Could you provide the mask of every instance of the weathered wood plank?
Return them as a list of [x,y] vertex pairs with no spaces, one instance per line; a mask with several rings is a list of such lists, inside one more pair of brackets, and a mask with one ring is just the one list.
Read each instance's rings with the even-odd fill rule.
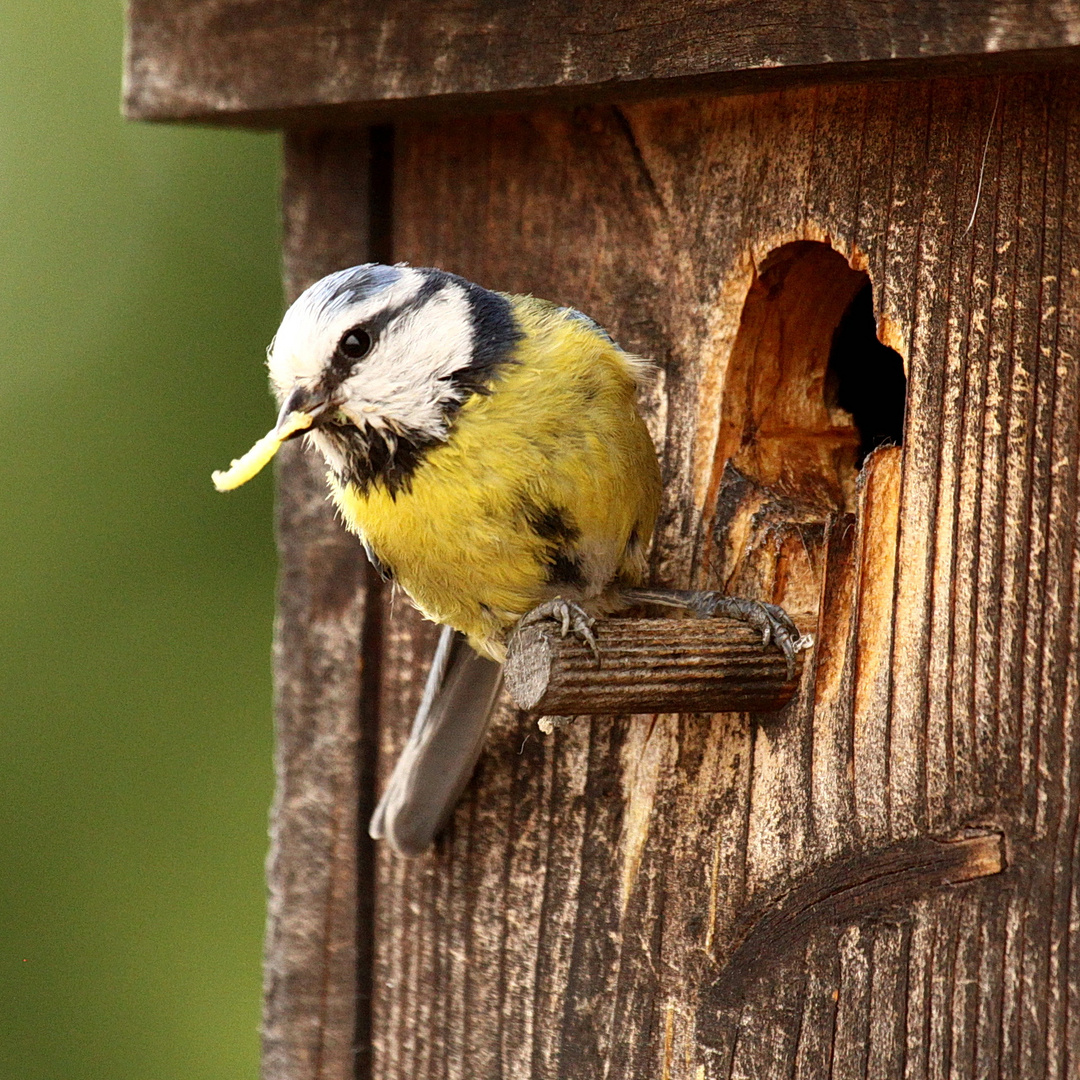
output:
[[[826,89],[402,125],[398,132],[394,256],[580,306],[663,367],[646,411],[665,464],[665,504],[652,567],[656,585],[750,586],[779,597],[825,581],[815,671],[807,672],[802,700],[773,721],[736,716],[580,720],[547,740],[504,713],[450,834],[427,859],[407,864],[379,851],[374,1051],[378,1075],[628,1076],[843,1075],[1060,1075],[1075,1054],[1080,957],[1075,920],[1080,793],[1076,681],[1080,592],[1078,557],[1080,231],[1076,221],[1080,82],[1062,75]],[[825,240],[872,276],[881,334],[903,353],[911,382],[905,446],[872,458],[859,495],[844,481],[815,484],[817,504],[765,454],[740,450],[742,467],[767,469],[753,513],[733,511],[723,402],[748,401],[734,374],[788,368],[740,361],[756,354],[743,338],[745,301],[759,288],[811,287],[814,275],[769,278],[767,256],[784,244]],[[939,892],[927,877],[884,912],[842,904],[808,919],[734,1004],[723,994],[744,918],[798,893],[823,866],[871,867],[879,856],[969,827],[992,826],[1007,836],[1009,870]],[[422,639],[408,621],[409,649],[388,648],[385,678],[411,682]],[[382,767],[387,768],[412,704],[387,712]],[[768,348],[810,364],[803,335],[777,333]]]
[[898,920],[894,922],[879,921],[874,936],[870,1018],[865,1076],[867,1080],[890,1080],[903,1075],[905,1051],[904,1023],[907,1012],[906,954],[910,946],[910,923]]
[[[276,792],[270,822],[271,848],[267,865],[269,905],[265,953],[263,1080],[351,1080],[369,1072],[372,851],[363,825],[372,808],[375,757],[374,700],[378,684],[378,639],[381,623],[377,576],[370,572],[359,543],[341,528],[326,500],[324,468],[293,441],[279,453],[277,529],[280,561],[279,610],[275,635]],[[368,251],[368,142],[364,136],[325,135],[290,139],[286,148],[285,197],[285,280],[289,297],[332,268],[362,259]]]
[[857,626],[853,638],[854,682],[851,706],[850,746],[845,761],[850,763],[858,833],[864,842],[884,843],[891,835],[889,785],[891,768],[890,709],[891,678],[890,661],[893,645],[893,600],[895,593],[902,453],[901,447],[882,447],[868,457],[860,474],[858,546],[853,556],[860,576],[853,605]]
[[1027,69],[1038,65],[1075,63],[1073,49],[1080,41],[1080,4],[1072,0],[851,0],[843,5],[779,0],[737,0],[719,5],[708,0],[597,0],[584,7],[574,2],[478,0],[468,4],[407,0],[388,5],[374,0],[129,0],[124,100],[127,116],[143,119],[185,119],[266,124],[368,121],[410,108],[521,107],[542,102],[682,94],[707,88],[745,91],[814,80],[927,74],[936,62],[940,70]]
[[833,517],[826,535],[821,609],[815,638],[816,648],[813,676],[813,705],[810,791],[813,814],[811,825],[819,852],[829,858],[848,848],[856,825],[855,785],[842,782],[853,763],[851,753],[853,737],[852,706],[856,665],[853,644],[856,610],[850,599],[855,592],[859,569],[853,555],[858,532],[854,515],[844,514]]
[[[927,151],[933,132],[935,83],[923,83],[911,88],[909,109],[897,97],[891,117],[875,109],[876,122],[890,125],[895,151],[885,189],[890,202],[887,232],[882,245],[888,251],[882,284],[884,310],[903,312],[903,349],[909,376],[893,628],[894,639],[891,701],[890,762],[891,821],[894,835],[917,835],[925,820],[927,769],[939,765],[927,761],[927,690],[924,665],[929,661],[930,555],[935,535],[937,463],[943,369],[936,356],[937,340],[931,319],[942,307],[937,304],[937,257],[944,239],[931,228],[923,241],[922,223],[926,200],[932,197],[928,173],[938,163],[930,161]],[[917,379],[914,356],[926,357]]]

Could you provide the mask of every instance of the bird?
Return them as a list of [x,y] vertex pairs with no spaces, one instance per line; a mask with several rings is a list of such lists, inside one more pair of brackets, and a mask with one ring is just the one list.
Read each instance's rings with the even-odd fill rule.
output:
[[267,352],[270,382],[280,408],[274,430],[213,480],[221,491],[237,486],[259,470],[285,440],[302,436],[325,460],[330,495],[346,527],[359,537],[374,567],[442,630],[410,735],[371,820],[368,833],[408,857],[426,852],[448,820],[477,762],[499,693],[508,637],[520,624],[549,619],[595,648],[594,620],[602,615],[644,603],[686,608],[699,615],[729,614],[747,621],[783,650],[793,671],[795,652],[806,643],[780,607],[712,592],[646,588],[647,556],[661,497],[658,457],[636,401],[652,364],[622,349],[598,323],[577,309],[538,298],[491,291],[444,269],[369,263],[332,272],[303,291],[287,310]]

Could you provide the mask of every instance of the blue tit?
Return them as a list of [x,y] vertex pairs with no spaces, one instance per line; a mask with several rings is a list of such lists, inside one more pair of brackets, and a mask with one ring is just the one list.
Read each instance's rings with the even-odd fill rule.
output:
[[368,264],[336,272],[311,285],[289,308],[268,351],[269,376],[281,408],[276,428],[214,482],[223,490],[241,483],[267,462],[283,439],[302,434],[326,461],[330,492],[346,526],[360,537],[374,565],[400,588],[424,615],[444,627],[410,737],[369,827],[404,855],[424,852],[449,816],[478,759],[499,688],[507,638],[523,617],[554,616],[590,640],[593,617],[639,601],[719,611],[749,620],[793,657],[799,634],[779,608],[715,595],[640,589],[659,502],[660,476],[653,444],[636,406],[637,387],[649,364],[625,352],[593,321],[576,310],[527,296],[495,293],[440,269]]

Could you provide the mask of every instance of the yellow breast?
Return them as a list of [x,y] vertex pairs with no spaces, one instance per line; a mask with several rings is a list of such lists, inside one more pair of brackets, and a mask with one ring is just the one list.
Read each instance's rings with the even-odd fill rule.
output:
[[638,583],[644,571],[643,549],[651,536],[659,497],[659,475],[653,446],[636,408],[633,361],[587,324],[540,300],[511,297],[523,335],[512,361],[501,368],[490,394],[471,396],[456,416],[449,440],[429,451],[413,475],[409,489],[392,496],[377,482],[365,492],[331,481],[335,500],[348,527],[362,536],[379,560],[392,570],[396,581],[426,616],[464,632],[476,649],[500,659],[504,634],[522,614],[555,594],[585,602],[600,598],[613,582]]

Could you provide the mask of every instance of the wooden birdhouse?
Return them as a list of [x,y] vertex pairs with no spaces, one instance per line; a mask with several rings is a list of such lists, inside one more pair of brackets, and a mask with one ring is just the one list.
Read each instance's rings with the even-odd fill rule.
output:
[[865,1077],[1067,1077],[1080,1071],[1080,83],[1080,4],[1074,0],[910,0],[584,3],[325,0],[131,0],[125,102],[129,117],[283,129],[286,294],[330,271],[369,260],[443,267],[491,288],[540,296],[584,310],[659,369],[642,402],[663,469],[664,501],[650,559],[653,583],[736,592],[783,604],[815,639],[790,703],[773,713],[693,711],[584,716],[548,735],[506,703],[453,823],[430,855],[406,861],[366,838],[366,821],[415,711],[436,632],[381,583],[325,501],[323,467],[290,442],[279,466],[280,610],[276,647],[278,747],[266,960],[264,1077],[268,1080]]

